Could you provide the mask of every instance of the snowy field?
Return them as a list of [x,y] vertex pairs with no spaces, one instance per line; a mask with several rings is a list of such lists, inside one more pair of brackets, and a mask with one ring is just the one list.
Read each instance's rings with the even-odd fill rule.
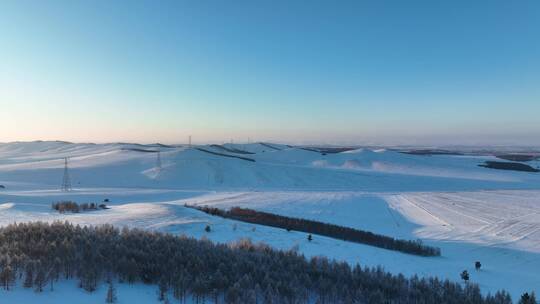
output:
[[[386,270],[407,275],[436,276],[459,281],[459,273],[466,268],[471,274],[471,281],[478,283],[484,292],[492,292],[504,287],[515,298],[525,291],[540,289],[540,267],[540,174],[489,169],[477,166],[487,160],[496,160],[493,156],[409,155],[389,150],[362,149],[334,154],[326,154],[274,144],[207,146],[197,148],[128,144],[73,144],[60,142],[0,143],[0,184],[6,187],[0,190],[0,226],[15,222],[65,220],[85,225],[109,223],[120,226],[137,227],[207,238],[219,242],[227,242],[246,237],[285,249],[296,248],[308,256],[320,255],[370,266],[382,265]],[[241,206],[290,216],[307,218],[371,231],[405,239],[422,239],[425,243],[442,248],[442,257],[425,258],[317,236],[309,243],[305,234],[226,220],[186,208],[184,204],[211,205],[222,208]],[[77,292],[85,295],[80,303],[103,302],[105,287],[96,295],[69,289],[70,282],[64,282],[56,292],[37,295],[21,288],[11,293],[2,291],[2,299],[26,298],[25,302],[63,303],[63,295]],[[69,199],[79,202],[101,202],[106,198],[110,200],[110,209],[76,214],[60,214],[50,208],[53,201]],[[120,285],[118,293],[119,303],[132,303],[130,299],[137,298],[139,303],[156,303],[155,288],[135,288]],[[63,157],[69,157],[69,169],[73,190],[67,193],[59,191],[63,173]],[[478,260],[482,262],[482,271],[475,271],[473,263]],[[161,168],[157,168],[157,150],[161,151]],[[208,224],[213,228],[209,234],[203,230]],[[528,163],[534,167],[540,165],[538,161]]]
[[510,247],[533,252],[540,253],[540,224],[539,191],[478,191],[474,192],[408,193],[387,196],[387,200],[393,208],[423,227],[416,232],[418,236],[429,239],[448,240],[461,240],[491,246],[499,246],[506,245]]

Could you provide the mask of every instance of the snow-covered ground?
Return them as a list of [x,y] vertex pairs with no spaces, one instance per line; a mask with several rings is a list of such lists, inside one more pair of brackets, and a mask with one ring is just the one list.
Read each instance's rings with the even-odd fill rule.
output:
[[448,192],[426,193],[407,193],[387,196],[387,200],[394,209],[398,210],[408,218],[423,227],[417,230],[417,235],[424,238],[443,240],[461,240],[491,246],[506,246],[533,252],[540,253],[540,210],[539,203],[540,191],[505,191]]
[[[370,266],[381,265],[387,270],[408,275],[437,276],[458,281],[460,272],[467,268],[471,274],[471,281],[479,283],[483,291],[490,292],[503,288],[515,297],[527,290],[540,291],[540,270],[540,174],[497,170],[477,167],[486,160],[494,160],[493,156],[408,155],[389,150],[360,149],[336,154],[323,154],[298,148],[272,144],[226,145],[222,147],[204,146],[202,151],[195,148],[129,144],[73,144],[60,142],[0,143],[0,184],[6,187],[0,190],[0,226],[15,222],[67,220],[84,225],[108,223],[203,237],[220,242],[232,241],[245,237],[285,249],[295,247],[308,256],[321,255]],[[396,237],[410,239],[420,238],[428,244],[441,247],[443,257],[431,258],[419,257],[367,246],[316,236],[313,242],[308,242],[305,234],[238,222],[210,216],[183,206],[187,203],[222,207],[241,206],[291,216],[308,218],[367,230]],[[80,202],[102,202],[107,197],[112,209],[74,214],[59,214],[50,208],[52,201],[71,199]],[[155,301],[155,292],[145,298],[145,288],[132,292],[129,286],[119,286],[119,299],[135,297],[142,303]],[[63,157],[68,157],[73,191],[66,193],[58,191],[63,173]],[[29,300],[62,304],[61,300],[44,300],[46,294],[33,297],[33,292],[18,289],[7,296],[2,290],[2,298],[26,292]],[[97,296],[104,299],[104,294],[84,296],[93,304]],[[475,260],[482,261],[482,271],[474,271]],[[58,295],[71,292],[68,287],[59,287]],[[163,168],[156,168],[158,148]],[[203,231],[207,223],[213,227],[210,233]],[[230,152],[238,149],[252,153]],[[539,162],[531,162],[532,167],[538,167]],[[228,155],[210,154],[205,150]],[[240,156],[253,161],[228,156]]]
[[[53,286],[52,292],[49,286],[39,293],[23,288],[20,284],[10,291],[1,291],[2,303],[29,303],[52,304],[64,303],[77,304],[88,304],[105,303],[108,285],[102,284],[94,293],[87,292],[77,287],[78,282],[71,280],[67,281],[61,280]],[[117,299],[117,304],[148,303],[157,303],[157,293],[155,287],[142,284],[115,284]]]

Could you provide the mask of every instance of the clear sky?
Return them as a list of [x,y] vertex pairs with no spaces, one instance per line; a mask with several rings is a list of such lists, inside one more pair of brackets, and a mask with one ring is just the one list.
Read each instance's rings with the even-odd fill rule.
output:
[[50,1],[2,0],[0,4],[0,141],[49,139],[102,142],[123,141],[183,143],[191,133],[195,142],[263,140],[290,142],[359,143],[540,144],[540,1],[413,1],[295,1],[179,1]]

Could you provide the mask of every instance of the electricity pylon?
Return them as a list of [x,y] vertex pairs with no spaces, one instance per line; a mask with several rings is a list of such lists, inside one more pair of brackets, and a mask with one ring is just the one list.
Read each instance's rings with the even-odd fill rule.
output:
[[160,173],[162,168],[161,154],[160,151],[157,151],[156,168],[157,172]]
[[64,170],[63,179],[61,187],[61,191],[66,192],[68,192],[72,190],[71,182],[69,174],[68,163],[68,159],[66,156],[64,159]]

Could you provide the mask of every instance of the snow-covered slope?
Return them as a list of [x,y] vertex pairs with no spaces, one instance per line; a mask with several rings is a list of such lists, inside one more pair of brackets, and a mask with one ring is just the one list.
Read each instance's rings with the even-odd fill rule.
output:
[[[493,170],[477,166],[490,157],[428,156],[408,155],[393,151],[373,151],[365,149],[333,154],[324,154],[299,148],[279,146],[279,150],[266,148],[260,150],[261,144],[188,147],[165,147],[130,144],[75,144],[54,142],[0,144],[0,181],[11,182],[32,183],[41,187],[57,187],[63,171],[63,158],[68,156],[73,182],[76,187],[145,187],[199,189],[217,188],[222,189],[308,189],[382,191],[411,191],[501,189],[516,189],[535,188],[540,182],[539,174]],[[162,167],[158,172],[156,168],[157,150],[161,151]],[[230,151],[249,151],[250,154],[236,153]]]
[[[339,153],[321,153],[300,148],[267,143],[211,145],[189,147],[116,143],[110,144],[76,144],[61,142],[19,142],[0,144],[0,184],[6,187],[0,190],[0,225],[16,222],[39,220],[44,221],[67,220],[84,225],[108,223],[210,238],[215,241],[224,242],[246,237],[266,242],[273,246],[286,249],[296,246],[308,256],[323,255],[353,263],[359,262],[366,265],[382,265],[388,270],[409,275],[436,275],[458,281],[461,270],[469,269],[472,281],[479,283],[484,291],[493,291],[504,287],[515,296],[540,285],[540,274],[522,269],[540,269],[540,174],[489,169],[477,166],[487,160],[494,160],[492,156],[411,155],[389,150],[360,149]],[[307,242],[304,234],[225,220],[185,208],[184,204],[213,205],[221,207],[242,206],[290,216],[301,217],[363,229],[396,237],[410,239],[422,238],[425,242],[442,248],[443,256],[439,258],[424,258],[316,236],[314,242]],[[66,199],[82,202],[102,202],[106,197],[112,209],[76,214],[59,214],[50,209],[51,202]],[[64,169],[64,157],[69,157],[69,171],[74,190],[67,193],[59,191]],[[481,260],[485,269],[479,272],[472,270],[474,260]],[[204,228],[209,223],[213,226],[212,233],[205,233]],[[158,150],[162,166],[157,168]]]

